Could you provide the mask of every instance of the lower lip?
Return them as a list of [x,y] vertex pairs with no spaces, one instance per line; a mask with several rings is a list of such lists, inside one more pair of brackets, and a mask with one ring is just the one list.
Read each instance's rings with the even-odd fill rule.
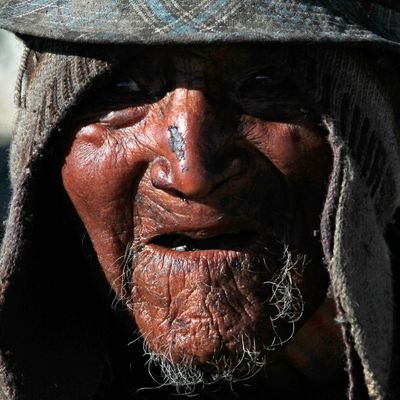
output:
[[221,249],[207,249],[185,250],[178,250],[170,248],[165,247],[151,243],[145,246],[144,249],[147,249],[152,252],[156,252],[161,255],[165,255],[170,256],[176,258],[193,259],[197,259],[200,257],[212,258],[216,257],[222,257],[226,258],[233,257],[248,255],[249,256],[255,256],[256,252],[252,250],[250,246],[245,248]]
[[[261,273],[263,279],[269,278],[275,273],[278,266],[277,260],[268,256],[268,262],[264,261],[267,255],[259,249],[253,249],[249,248],[241,249],[221,250],[217,249],[185,251],[178,251],[153,244],[148,244],[143,248],[139,257],[143,266],[146,265],[151,271],[155,265],[159,267],[154,271],[158,276],[162,276],[167,271],[174,274],[183,272],[187,274],[197,273],[199,268],[206,265],[213,270],[214,277],[225,274],[226,266],[234,273],[244,269],[250,271]],[[168,265],[173,269],[169,270]]]

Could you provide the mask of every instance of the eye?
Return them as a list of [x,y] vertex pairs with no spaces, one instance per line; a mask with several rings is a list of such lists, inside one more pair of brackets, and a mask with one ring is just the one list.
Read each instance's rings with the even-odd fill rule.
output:
[[123,76],[118,76],[106,82],[98,88],[96,90],[93,97],[93,105],[99,109],[117,109],[123,107],[140,105],[154,101],[155,96],[152,92],[150,87],[143,82],[143,79],[138,79],[135,77],[126,76],[122,75]]
[[261,75],[256,75],[254,78],[254,80],[262,83],[263,84],[270,84],[274,83],[274,81],[270,76],[263,74],[259,74]]
[[260,71],[247,77],[240,82],[239,86],[237,91],[240,97],[257,97],[262,96],[268,91],[275,90],[279,88],[283,83],[284,79],[283,75],[276,71]]
[[239,83],[234,94],[234,100],[239,106],[244,114],[251,115],[264,120],[283,122],[293,121],[307,113],[308,103],[306,103],[302,93],[289,71],[283,65],[281,68],[265,69],[259,70],[243,78]]
[[120,81],[115,84],[115,90],[119,92],[120,93],[138,93],[142,92],[142,90],[138,83],[138,82],[133,79],[129,79],[121,81]]

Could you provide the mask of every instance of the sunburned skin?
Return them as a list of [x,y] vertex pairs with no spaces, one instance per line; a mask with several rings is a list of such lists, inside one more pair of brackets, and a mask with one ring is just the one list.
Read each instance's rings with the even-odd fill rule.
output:
[[[304,113],[303,97],[288,78],[275,78],[283,69],[274,52],[237,46],[149,49],[130,63],[106,85],[86,98],[86,109],[69,130],[71,138],[62,170],[63,184],[88,233],[106,278],[118,297],[126,303],[131,316],[151,351],[177,365],[195,365],[205,369],[219,360],[239,360],[242,356],[244,342],[260,354],[276,348],[307,320],[325,298],[328,282],[317,233],[331,165],[331,151],[324,130]],[[295,293],[296,300],[285,316],[274,293],[289,251],[294,262],[286,277]]]

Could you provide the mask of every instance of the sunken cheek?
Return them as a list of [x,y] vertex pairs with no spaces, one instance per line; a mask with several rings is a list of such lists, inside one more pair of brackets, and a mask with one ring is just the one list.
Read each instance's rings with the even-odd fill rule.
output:
[[324,187],[328,176],[330,172],[332,159],[330,146],[325,138],[323,133],[317,128],[303,124],[294,124],[267,122],[249,119],[246,123],[252,127],[246,130],[250,133],[245,137],[247,141],[260,151],[289,182],[297,183],[306,181],[311,182],[319,187]]
[[[81,219],[90,237],[101,264],[106,271],[110,282],[117,282],[118,272],[112,267],[119,254],[123,254],[133,232],[133,217],[132,200],[138,178],[142,174],[143,166],[146,161],[146,148],[137,144],[133,145],[132,139],[136,136],[125,129],[113,129],[108,126],[94,123],[83,127],[74,132],[69,132],[74,138],[65,159],[62,169],[62,179],[64,187],[77,213]],[[128,160],[135,159],[134,163]]]
[[76,134],[62,170],[62,175],[64,186],[73,201],[79,204],[78,208],[96,208],[100,206],[108,208],[114,202],[113,198],[125,197],[139,170],[139,162],[128,165],[127,154],[131,151],[129,142],[116,132],[108,127],[98,124],[91,124],[80,129]]

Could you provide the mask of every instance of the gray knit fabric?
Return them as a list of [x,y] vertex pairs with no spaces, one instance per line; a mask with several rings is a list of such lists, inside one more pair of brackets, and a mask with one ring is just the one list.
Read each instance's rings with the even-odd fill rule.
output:
[[331,133],[331,143],[334,154],[334,167],[322,222],[322,233],[324,250],[337,303],[341,312],[339,320],[349,327],[355,348],[361,360],[369,393],[372,399],[383,399],[388,394],[387,390],[393,341],[393,282],[390,255],[383,237],[385,229],[399,203],[399,133],[395,121],[393,108],[385,89],[380,85],[379,80],[365,64],[365,60],[349,56],[343,59],[337,51],[326,58],[325,71],[330,71],[330,91],[327,120]]
[[[13,190],[13,204],[18,206],[23,205],[23,198],[26,181],[30,179],[31,167],[39,158],[51,132],[55,130],[70,107],[74,105],[80,93],[84,91],[96,77],[110,69],[110,64],[104,61],[93,58],[62,54],[46,53],[42,55],[36,52],[30,51],[24,53],[18,85],[17,103],[19,107],[11,149],[10,163],[11,183]],[[12,245],[5,245],[2,249],[2,261],[7,260],[2,266],[0,278],[5,280],[12,273],[6,269],[16,263],[8,259],[18,256],[18,252],[13,247],[18,246],[21,241],[15,237],[15,229],[6,229],[4,242]],[[16,227],[20,225],[24,213],[12,206],[10,209],[12,225]],[[2,280],[0,298],[7,285]],[[27,70],[34,71],[34,76],[27,77]]]
[[[387,395],[393,340],[393,295],[391,268],[388,250],[383,237],[385,227],[399,205],[400,187],[399,146],[393,108],[387,94],[374,70],[365,63],[365,58],[355,52],[338,47],[308,47],[297,64],[298,75],[304,78],[303,83],[319,106],[329,133],[334,156],[333,169],[321,224],[324,253],[339,311],[338,321],[342,324],[349,352],[354,348],[361,361],[369,396],[373,399],[385,399]],[[59,47],[56,54],[48,50],[44,53],[29,51],[25,58],[18,99],[20,107],[11,156],[13,195],[7,227],[1,253],[1,270],[0,319],[7,305],[10,290],[15,295],[19,289],[13,283],[15,276],[23,273],[23,268],[29,268],[29,261],[24,254],[24,247],[29,246],[26,228],[34,218],[35,211],[27,201],[29,192],[35,189],[35,175],[51,137],[60,133],[59,127],[80,94],[84,92],[95,78],[107,72],[112,66],[112,62],[94,57],[73,55],[74,51]],[[14,392],[16,378],[9,375],[11,360],[1,352],[0,370],[5,399],[19,399],[18,391]],[[0,329],[0,339],[10,334],[7,330],[7,321],[3,320]],[[354,398],[352,385],[349,390],[349,398]],[[351,375],[352,360],[348,359],[348,368]]]
[[[4,317],[4,311],[9,305],[11,296],[20,296],[24,289],[19,281],[24,272],[22,268],[29,268],[24,251],[29,245],[30,240],[28,232],[36,211],[29,204],[30,190],[35,174],[35,166],[39,163],[47,144],[50,136],[59,134],[58,126],[68,110],[75,103],[81,92],[88,88],[93,80],[105,73],[110,67],[110,63],[98,59],[68,54],[66,47],[60,54],[48,52],[42,54],[28,49],[24,53],[18,85],[17,102],[19,109],[11,150],[10,166],[12,187],[13,191],[9,215],[0,255],[0,313],[2,321],[0,325],[0,342],[4,347],[5,337],[14,335],[8,329],[8,323]],[[22,385],[16,382],[17,377],[12,368],[13,361],[8,358],[3,347],[0,351],[0,399],[20,399],[21,394],[15,388]],[[54,394],[55,398],[64,399],[75,398],[67,392],[60,395]],[[32,394],[33,398],[48,398],[38,394]],[[49,232],[43,232],[44,241]],[[62,46],[56,46],[60,52]],[[59,231],[57,235],[63,235]]]

